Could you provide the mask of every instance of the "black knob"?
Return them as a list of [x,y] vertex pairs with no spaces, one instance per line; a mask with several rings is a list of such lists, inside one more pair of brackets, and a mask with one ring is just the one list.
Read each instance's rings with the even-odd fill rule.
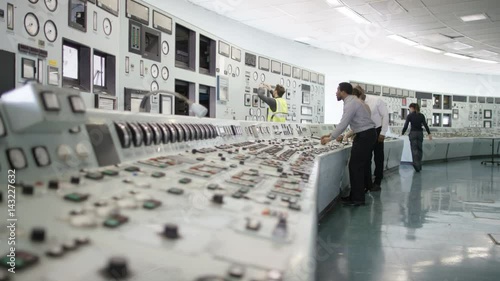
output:
[[51,180],[53,181],[49,181],[48,188],[51,189],[58,189],[59,187],[59,182],[55,180]]
[[282,173],[283,171],[283,167],[279,167],[277,170],[277,172]]
[[179,239],[178,226],[174,224],[167,224],[164,226],[164,230],[163,234],[166,238],[173,239]]
[[128,271],[127,261],[125,258],[121,257],[111,257],[109,261],[108,266],[106,270],[109,276],[116,279],[123,279],[127,277],[129,272]]
[[27,195],[33,195],[34,193],[34,186],[30,185],[24,185],[22,190],[22,194]]
[[76,185],[80,183],[80,177],[78,176],[72,176],[71,178],[71,182],[72,184],[76,184]]
[[226,161],[226,158],[225,157],[221,157],[221,161]]
[[244,165],[245,163],[242,159],[239,163],[240,165]]
[[244,152],[245,151],[248,149],[245,147],[242,148]]
[[192,149],[192,154],[196,154],[197,152],[197,150],[196,149]]
[[221,157],[224,155],[221,153],[219,153],[218,156]]
[[212,199],[213,202],[217,204],[223,204],[224,195],[220,194],[215,194]]
[[46,233],[44,228],[33,228],[32,232],[31,233],[31,241],[36,242],[44,242],[45,240],[45,235]]

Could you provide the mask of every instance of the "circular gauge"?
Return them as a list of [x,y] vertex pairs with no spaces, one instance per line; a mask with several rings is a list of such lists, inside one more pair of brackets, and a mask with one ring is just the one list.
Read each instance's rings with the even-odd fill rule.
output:
[[24,20],[25,29],[30,36],[36,36],[39,32],[39,27],[40,29],[38,18],[32,13],[27,13]]
[[249,110],[249,115],[252,116],[255,114],[254,110],[255,109],[251,108]]
[[291,82],[288,78],[286,83],[287,87],[290,87],[291,86]]
[[155,81],[153,81],[151,85],[151,91],[157,91],[159,88],[159,86],[157,82]]
[[39,0],[29,0],[30,3],[34,4],[38,3]]
[[34,147],[33,152],[35,157],[36,163],[37,161],[38,166],[46,166],[50,164],[50,157],[45,147],[38,146],[40,147]]
[[48,10],[52,12],[53,12],[57,9],[58,3],[58,1],[56,0],[45,0],[45,4]]
[[163,41],[162,44],[162,51],[164,55],[167,55],[169,52],[169,45],[167,41]]
[[105,18],[103,24],[103,29],[104,33],[108,36],[111,35],[112,31],[112,24],[110,19],[109,18]]
[[232,66],[230,63],[227,68],[227,71],[228,75],[231,75],[233,70],[232,67]]
[[161,74],[163,79],[166,81],[167,79],[168,81],[169,75],[169,71],[167,67],[163,67],[162,70]]
[[257,116],[253,116],[253,121],[258,121],[259,117]]
[[297,84],[296,81],[293,81],[293,88],[296,88]]
[[280,85],[284,85],[285,81],[284,83],[284,78],[281,78],[280,81]]
[[159,71],[159,67],[155,64],[154,63],[151,67],[151,73],[152,77],[156,79],[157,77],[158,79]]
[[256,82],[258,79],[258,74],[259,73],[255,72],[253,74],[253,78]]
[[240,73],[240,68],[238,67],[236,67],[235,72],[236,77],[239,77]]
[[259,107],[256,112],[256,115],[259,116],[261,115],[261,110]]
[[262,73],[261,76],[261,82],[265,82],[266,78],[264,73]]
[[58,33],[57,28],[55,24],[52,20],[48,20],[45,24],[44,27],[44,31],[46,39],[50,42],[54,42],[57,38],[58,37]]

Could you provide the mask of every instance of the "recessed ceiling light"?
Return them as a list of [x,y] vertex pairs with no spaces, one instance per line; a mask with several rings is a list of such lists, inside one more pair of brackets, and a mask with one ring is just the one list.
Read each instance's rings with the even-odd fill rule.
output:
[[423,45],[419,45],[414,47],[431,52],[436,53],[442,53],[442,51],[434,48],[428,47]]
[[455,50],[461,50],[470,49],[474,47],[460,42],[452,42],[454,43],[450,43],[443,45],[446,47]]
[[489,60],[480,59],[476,58],[474,58],[471,60],[478,62],[493,64],[497,64],[500,62]]
[[483,14],[476,14],[464,16],[460,17],[462,21],[467,22],[478,21],[487,19],[489,18],[485,15],[487,14],[481,13]]
[[398,42],[406,44],[412,46],[418,45],[418,43],[401,36],[393,34],[393,35],[386,36],[389,38],[398,41]]
[[360,15],[349,8],[344,6],[344,7],[337,8],[335,9],[348,17],[352,19],[358,23],[369,24],[371,24],[372,23]]
[[338,0],[326,0],[327,4],[332,7],[338,7],[343,6],[343,3]]
[[471,59],[471,58],[466,56],[452,53],[444,53],[444,55],[456,58],[465,59]]

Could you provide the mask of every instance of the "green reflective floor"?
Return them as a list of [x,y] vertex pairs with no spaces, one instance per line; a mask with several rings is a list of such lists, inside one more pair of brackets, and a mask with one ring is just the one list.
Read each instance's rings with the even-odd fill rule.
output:
[[414,173],[413,166],[401,166],[399,171],[386,176],[382,184],[382,192],[367,194],[366,201],[368,205],[359,207],[345,207],[338,204],[320,221],[317,251],[317,281],[335,280],[386,281],[396,280],[401,281],[474,281],[500,280],[500,245],[496,245],[488,234],[492,234],[500,240],[500,167],[482,166],[478,160],[424,165],[422,173]]

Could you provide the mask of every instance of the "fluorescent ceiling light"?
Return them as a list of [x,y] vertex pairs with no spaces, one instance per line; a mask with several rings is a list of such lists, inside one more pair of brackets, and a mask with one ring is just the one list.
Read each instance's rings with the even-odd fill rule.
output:
[[343,2],[342,4],[339,0],[326,0],[327,4],[332,7],[338,7],[343,6]]
[[335,9],[348,17],[352,19],[358,23],[370,24],[372,22],[370,22],[360,15],[349,8],[344,6],[344,7],[337,8]]
[[294,39],[296,41],[309,41],[313,39],[309,37],[299,37]]
[[442,53],[442,51],[434,48],[428,47],[423,45],[419,45],[414,47],[431,52],[436,53]]
[[482,14],[476,14],[464,16],[460,17],[462,21],[467,22],[478,21],[487,19],[488,18],[484,13]]
[[481,50],[479,51],[473,52],[474,56],[489,57],[496,56],[499,54],[497,53],[486,50]]
[[471,59],[471,58],[466,56],[452,53],[444,53],[444,55],[456,58],[465,59]]
[[454,43],[450,43],[443,45],[446,47],[455,50],[461,50],[470,49],[474,47],[460,42],[452,42]]
[[393,35],[386,36],[389,38],[398,41],[398,42],[406,44],[412,46],[418,45],[418,43],[403,37],[398,35],[393,34]]
[[474,58],[471,60],[478,62],[493,64],[498,64],[498,62],[496,61],[487,60],[475,58]]

